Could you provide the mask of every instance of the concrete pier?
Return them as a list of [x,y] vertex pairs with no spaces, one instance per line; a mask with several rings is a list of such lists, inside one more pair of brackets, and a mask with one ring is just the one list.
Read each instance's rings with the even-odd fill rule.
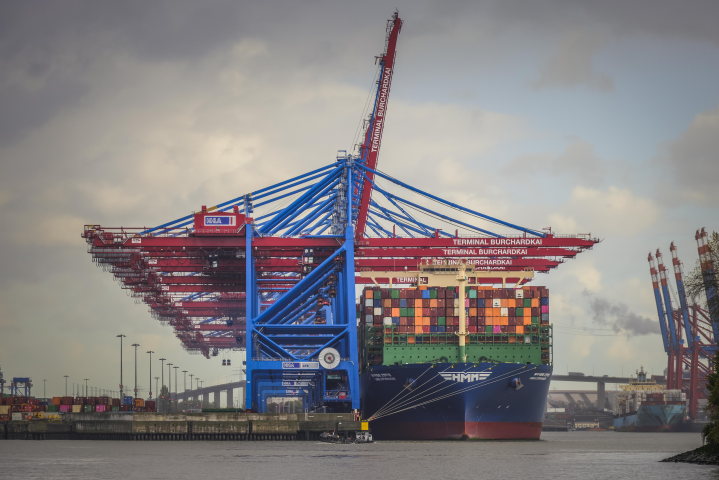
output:
[[0,439],[49,440],[75,439],[88,440],[183,441],[194,440],[221,441],[274,441],[317,440],[322,432],[331,431],[343,432],[350,436],[361,429],[361,422],[355,422],[353,414],[256,414],[219,412],[215,413],[154,413],[108,412],[104,413],[88,413],[64,414],[61,421],[37,420],[0,422]]

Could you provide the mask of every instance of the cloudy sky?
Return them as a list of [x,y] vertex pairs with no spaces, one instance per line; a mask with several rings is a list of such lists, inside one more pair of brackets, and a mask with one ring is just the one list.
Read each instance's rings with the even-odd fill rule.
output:
[[[550,227],[560,233],[589,233],[604,240],[594,249],[536,281],[551,289],[556,369],[611,374],[632,372],[642,364],[657,374],[666,367],[646,259],[648,252],[675,241],[688,271],[696,261],[695,229],[719,230],[719,30],[717,1],[564,1],[558,0],[342,2],[139,1],[67,2],[7,1],[0,5],[0,283],[0,365],[6,375],[48,379],[48,395],[61,393],[62,375],[113,390],[118,385],[119,333],[202,378],[218,382],[233,372],[219,361],[186,354],[169,328],[159,324],[92,263],[80,234],[85,223],[113,226],[152,226],[331,162],[339,149],[349,149],[375,74],[374,57],[382,52],[385,21],[397,6],[403,19],[380,164],[383,171],[465,206],[532,228]],[[141,354],[140,388],[147,389],[147,355]],[[131,349],[125,348],[125,384],[132,366]]]

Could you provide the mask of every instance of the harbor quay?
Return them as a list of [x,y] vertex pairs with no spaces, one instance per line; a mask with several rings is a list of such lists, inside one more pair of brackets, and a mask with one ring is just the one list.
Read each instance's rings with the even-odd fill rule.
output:
[[306,441],[317,440],[322,432],[334,431],[343,436],[354,436],[356,432],[366,429],[366,423],[355,421],[354,414],[314,413],[284,414],[265,414],[224,412],[198,413],[93,412],[89,413],[69,413],[56,418],[0,422],[0,440],[117,440],[150,441]]

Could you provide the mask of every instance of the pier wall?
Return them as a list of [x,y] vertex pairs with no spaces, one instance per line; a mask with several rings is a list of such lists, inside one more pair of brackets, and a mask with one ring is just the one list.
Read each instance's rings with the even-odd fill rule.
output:
[[33,420],[0,422],[0,439],[49,440],[73,439],[86,440],[129,440],[136,441],[167,440],[182,441],[205,440],[225,441],[232,440],[254,441],[279,440],[316,440],[321,432],[336,431],[352,435],[361,429],[361,423],[354,421],[353,414],[263,414],[218,412],[214,413],[154,413],[108,412],[104,413],[86,413],[64,414],[61,420]]

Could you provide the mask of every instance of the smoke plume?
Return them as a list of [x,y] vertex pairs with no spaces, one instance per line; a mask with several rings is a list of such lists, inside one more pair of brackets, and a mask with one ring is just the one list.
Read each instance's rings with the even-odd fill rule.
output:
[[614,303],[605,298],[596,296],[589,292],[585,291],[584,295],[588,298],[589,306],[593,322],[602,325],[610,326],[616,332],[624,331],[631,334],[637,335],[660,334],[660,329],[657,321],[635,313],[629,310],[628,306],[622,303]]

